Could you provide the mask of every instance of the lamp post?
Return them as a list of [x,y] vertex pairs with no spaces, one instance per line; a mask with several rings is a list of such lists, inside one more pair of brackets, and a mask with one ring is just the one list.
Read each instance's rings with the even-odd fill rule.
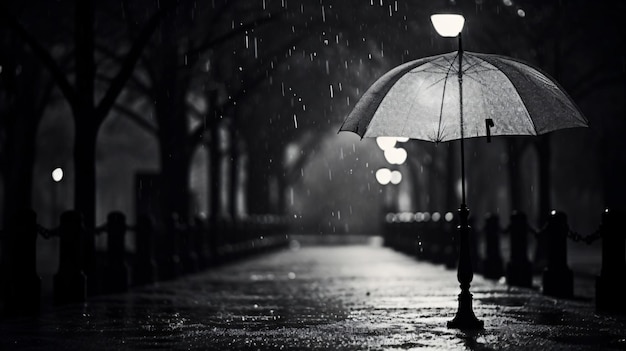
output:
[[464,139],[463,120],[463,103],[462,84],[463,80],[462,63],[463,53],[461,33],[465,20],[461,14],[451,12],[431,15],[431,20],[436,31],[443,37],[458,37],[458,74],[459,90],[460,122],[461,171],[461,185],[462,201],[459,210],[459,234],[460,238],[457,277],[460,284],[461,292],[458,296],[458,308],[455,318],[447,323],[448,328],[469,329],[484,329],[484,323],[475,316],[472,307],[472,295],[470,292],[470,284],[473,278],[473,271],[470,250],[470,230],[468,222],[469,210],[466,204],[465,189]]

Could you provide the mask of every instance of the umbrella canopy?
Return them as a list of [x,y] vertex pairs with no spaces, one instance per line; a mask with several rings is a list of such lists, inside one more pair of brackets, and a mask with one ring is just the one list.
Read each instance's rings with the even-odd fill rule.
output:
[[576,105],[558,83],[535,67],[510,57],[464,51],[462,62],[462,111],[460,104],[458,51],[420,59],[403,64],[388,72],[380,78],[365,92],[344,122],[339,131],[351,131],[363,137],[394,136],[437,142],[492,135],[537,135],[564,128],[588,126],[588,122]]

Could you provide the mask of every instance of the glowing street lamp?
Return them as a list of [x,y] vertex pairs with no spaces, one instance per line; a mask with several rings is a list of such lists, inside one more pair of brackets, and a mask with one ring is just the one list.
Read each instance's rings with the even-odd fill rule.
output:
[[463,55],[462,38],[461,34],[465,21],[461,13],[450,12],[434,14],[430,17],[434,27],[438,34],[444,37],[458,37],[458,71],[459,93],[460,119],[461,177],[461,186],[462,200],[459,212],[459,234],[460,238],[459,249],[459,255],[457,271],[457,277],[460,284],[461,292],[458,296],[458,308],[457,313],[453,320],[447,322],[448,328],[469,329],[484,329],[484,322],[478,319],[475,315],[472,308],[472,295],[470,292],[470,284],[473,278],[473,271],[470,253],[469,234],[469,226],[468,222],[469,210],[466,205],[465,188],[464,136],[463,125],[463,93],[462,84],[463,80],[462,61]]
[[384,156],[387,161],[391,164],[399,165],[403,164],[406,160],[408,155],[405,149],[401,148],[389,148],[384,151]]
[[455,37],[459,36],[463,28],[465,20],[461,14],[453,13],[440,13],[431,15],[431,20],[435,29],[440,36],[447,37]]
[[396,143],[396,138],[394,137],[376,137],[376,142],[380,149],[384,151],[391,148],[394,148]]
[[400,171],[396,170],[395,170],[391,172],[390,177],[390,183],[396,185],[400,183],[402,179],[402,174]]
[[50,213],[51,213],[52,219],[51,223],[55,223],[57,216],[58,208],[57,197],[57,193],[58,183],[62,181],[64,175],[63,168],[57,167],[51,172],[51,176],[54,183],[52,187],[51,200],[51,205],[52,209]]
[[377,180],[379,184],[383,185],[387,185],[391,180],[391,172],[389,169],[385,168],[380,168],[382,169],[377,170],[375,175]]
[[64,175],[63,170],[63,169],[58,167],[54,169],[51,174],[53,181],[58,183],[59,182],[62,180]]

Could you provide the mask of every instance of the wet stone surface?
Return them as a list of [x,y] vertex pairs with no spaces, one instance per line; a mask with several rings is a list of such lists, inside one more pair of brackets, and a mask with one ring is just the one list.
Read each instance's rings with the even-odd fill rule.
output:
[[380,246],[351,245],[347,246],[307,246],[273,253],[211,269],[203,273],[136,289],[126,294],[95,297],[85,304],[69,305],[47,311],[37,318],[0,320],[0,349],[5,350],[188,350],[411,350],[510,350],[531,349],[554,350],[601,350],[626,349],[626,316],[596,314],[592,301],[554,299],[544,296],[538,290],[514,288],[475,276],[471,289],[474,296],[474,313],[485,322],[485,330],[472,332],[446,328],[446,322],[456,314],[458,287],[455,271],[423,262]]

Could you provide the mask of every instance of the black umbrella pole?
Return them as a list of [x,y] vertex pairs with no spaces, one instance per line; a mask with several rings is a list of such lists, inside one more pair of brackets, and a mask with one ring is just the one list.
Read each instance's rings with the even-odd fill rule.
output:
[[469,210],[466,205],[465,188],[464,138],[463,125],[462,82],[462,47],[461,36],[460,32],[458,37],[459,45],[459,74],[458,72],[460,102],[461,166],[462,198],[462,202],[459,211],[459,255],[457,271],[457,277],[460,284],[461,292],[458,296],[458,309],[455,318],[447,323],[448,328],[469,329],[483,329],[484,325],[483,321],[477,319],[473,311],[472,302],[472,295],[470,292],[470,284],[473,278],[473,271],[470,250],[470,229],[468,221],[469,215]]
[[462,87],[463,79],[462,63],[463,55],[463,50],[461,32],[458,35],[458,75],[459,89],[460,127],[460,138],[461,160],[461,178],[462,200],[462,207],[466,205],[465,177],[464,147],[464,133],[463,98],[463,91]]

